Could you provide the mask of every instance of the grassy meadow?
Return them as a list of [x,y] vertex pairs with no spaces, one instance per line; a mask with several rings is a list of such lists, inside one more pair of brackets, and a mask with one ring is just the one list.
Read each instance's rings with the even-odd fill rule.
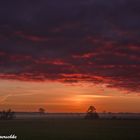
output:
[[18,136],[18,140],[91,140],[140,140],[140,120],[80,120],[74,119],[76,120],[68,119],[65,120],[61,119],[48,119],[41,120],[35,119],[33,120],[18,120],[0,121],[0,135],[7,135],[14,134]]
[[63,119],[46,119],[38,120],[40,119],[36,119],[32,120],[18,120],[0,121],[0,135],[8,135],[13,134],[17,135],[18,139],[19,140],[140,140],[140,120],[93,120]]

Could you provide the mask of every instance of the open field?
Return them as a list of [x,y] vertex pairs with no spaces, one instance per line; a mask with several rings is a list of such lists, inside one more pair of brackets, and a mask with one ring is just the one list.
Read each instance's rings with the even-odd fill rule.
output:
[[7,135],[14,134],[18,136],[18,140],[91,140],[140,140],[140,120],[93,120],[73,119],[32,119],[34,120],[29,119],[27,120],[18,120],[0,121],[0,135]]

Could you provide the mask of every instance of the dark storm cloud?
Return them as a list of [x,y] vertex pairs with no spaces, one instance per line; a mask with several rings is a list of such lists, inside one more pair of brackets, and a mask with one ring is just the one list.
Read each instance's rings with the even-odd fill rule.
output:
[[27,0],[29,1],[8,0],[6,1],[0,1],[0,79],[12,79],[32,81],[45,81],[47,80],[65,82],[76,82],[85,81],[93,83],[103,83],[110,87],[114,87],[131,91],[139,91],[140,87],[140,17],[140,1],[138,0],[92,0],[47,0],[35,1]]

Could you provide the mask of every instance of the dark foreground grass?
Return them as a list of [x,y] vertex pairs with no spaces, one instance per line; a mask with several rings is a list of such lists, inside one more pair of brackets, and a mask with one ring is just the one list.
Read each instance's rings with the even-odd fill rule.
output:
[[47,120],[20,120],[4,121],[0,121],[0,135],[4,135],[15,134],[18,136],[18,140],[140,140],[140,120],[70,120],[54,119],[49,119]]

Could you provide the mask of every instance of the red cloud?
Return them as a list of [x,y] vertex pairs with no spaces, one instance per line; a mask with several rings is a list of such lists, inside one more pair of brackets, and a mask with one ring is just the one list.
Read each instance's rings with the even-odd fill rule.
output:
[[65,83],[89,82],[98,84],[102,83],[108,86],[131,91],[140,91],[140,43],[139,39],[140,25],[140,6],[139,8],[140,3],[137,1],[108,0],[104,1],[94,0],[94,3],[74,1],[64,1],[61,5],[57,0],[53,3],[50,1],[44,2],[43,4],[39,2],[41,7],[38,11],[38,3],[18,3],[12,1],[12,5],[7,5],[1,7],[2,13],[0,16],[1,20],[0,27],[0,79],[11,79],[31,81],[57,81]]

